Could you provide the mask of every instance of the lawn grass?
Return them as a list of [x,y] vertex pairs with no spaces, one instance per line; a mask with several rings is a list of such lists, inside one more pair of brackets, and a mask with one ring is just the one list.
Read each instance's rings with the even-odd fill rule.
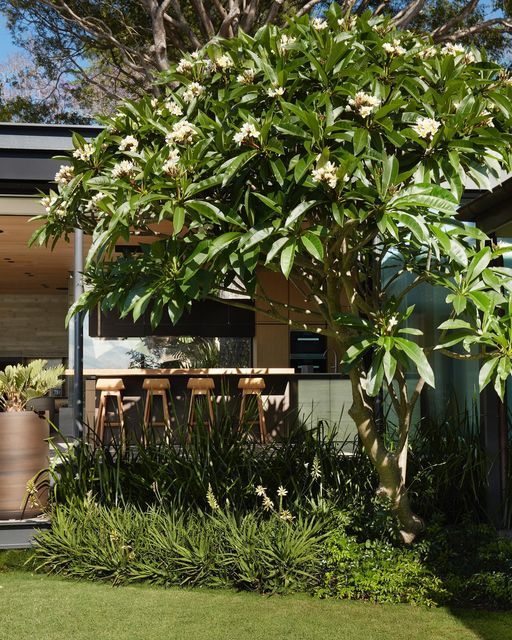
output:
[[512,636],[512,613],[453,611],[443,608],[429,610],[425,608],[406,605],[375,605],[362,602],[316,600],[308,596],[265,597],[254,594],[227,591],[164,589],[145,586],[112,587],[106,584],[71,581],[23,571],[0,562],[0,629],[9,637],[18,640],[112,640],[243,640],[321,640],[330,639],[351,640],[510,640]]

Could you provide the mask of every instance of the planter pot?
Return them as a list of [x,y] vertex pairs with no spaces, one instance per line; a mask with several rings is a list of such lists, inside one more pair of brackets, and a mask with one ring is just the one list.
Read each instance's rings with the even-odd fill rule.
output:
[[32,499],[27,502],[27,483],[43,470],[48,469],[49,459],[49,447],[47,439],[49,435],[49,427],[46,421],[30,411],[0,413],[0,520],[30,518],[41,514],[47,504],[48,494],[47,486],[48,472],[46,471],[37,478],[37,491],[33,494]]

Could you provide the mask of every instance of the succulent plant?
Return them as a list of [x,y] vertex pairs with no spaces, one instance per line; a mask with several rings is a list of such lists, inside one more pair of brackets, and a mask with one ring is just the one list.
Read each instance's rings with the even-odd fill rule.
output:
[[4,371],[0,372],[0,405],[7,412],[23,411],[30,400],[45,395],[51,388],[60,387],[63,381],[59,378],[64,374],[64,366],[47,367],[47,360],[37,359],[26,365],[7,366]]

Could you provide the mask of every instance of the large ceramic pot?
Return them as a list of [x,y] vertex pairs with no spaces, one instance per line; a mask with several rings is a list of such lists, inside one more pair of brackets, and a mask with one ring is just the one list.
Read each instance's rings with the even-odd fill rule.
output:
[[0,520],[28,518],[40,515],[47,502],[48,497],[47,484],[47,471],[40,475],[37,480],[37,491],[27,503],[27,483],[43,470],[48,469],[49,459],[49,447],[47,439],[49,435],[49,427],[47,422],[32,411],[23,411],[19,412],[0,412]]

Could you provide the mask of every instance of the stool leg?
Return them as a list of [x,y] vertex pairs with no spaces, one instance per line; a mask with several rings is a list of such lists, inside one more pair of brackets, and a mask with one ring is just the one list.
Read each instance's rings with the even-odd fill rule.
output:
[[146,395],[144,414],[143,423],[143,434],[142,438],[143,446],[147,448],[148,440],[148,432],[150,417],[150,411],[151,409],[150,404],[152,400],[152,395],[150,390],[147,390]]
[[[98,410],[97,423],[95,434],[97,440],[100,445],[103,445],[104,433],[105,409],[106,411],[105,403],[106,399],[102,391],[100,398],[99,406]],[[95,441],[94,445],[95,447],[97,443]]]
[[165,425],[164,430],[164,437],[166,441],[170,441],[171,422],[168,402],[167,391],[164,390],[162,394],[163,412],[163,416]]
[[245,407],[246,395],[245,391],[246,390],[242,391],[242,397],[240,406],[239,421],[239,431],[242,431],[243,422],[245,411]]
[[212,396],[211,392],[208,389],[207,394],[207,400],[210,420],[208,424],[208,430],[210,434],[213,427],[214,423],[214,412]]
[[188,441],[190,442],[191,438],[192,428],[194,423],[195,415],[195,400],[196,394],[194,388],[191,393],[189,408],[187,423],[188,431]]
[[118,411],[119,419],[120,439],[121,451],[123,455],[126,453],[126,435],[124,421],[124,414],[120,392],[117,392],[116,395]]
[[265,444],[267,439],[266,424],[261,393],[257,393],[257,398],[258,414],[259,420],[260,436],[260,440],[261,444]]

